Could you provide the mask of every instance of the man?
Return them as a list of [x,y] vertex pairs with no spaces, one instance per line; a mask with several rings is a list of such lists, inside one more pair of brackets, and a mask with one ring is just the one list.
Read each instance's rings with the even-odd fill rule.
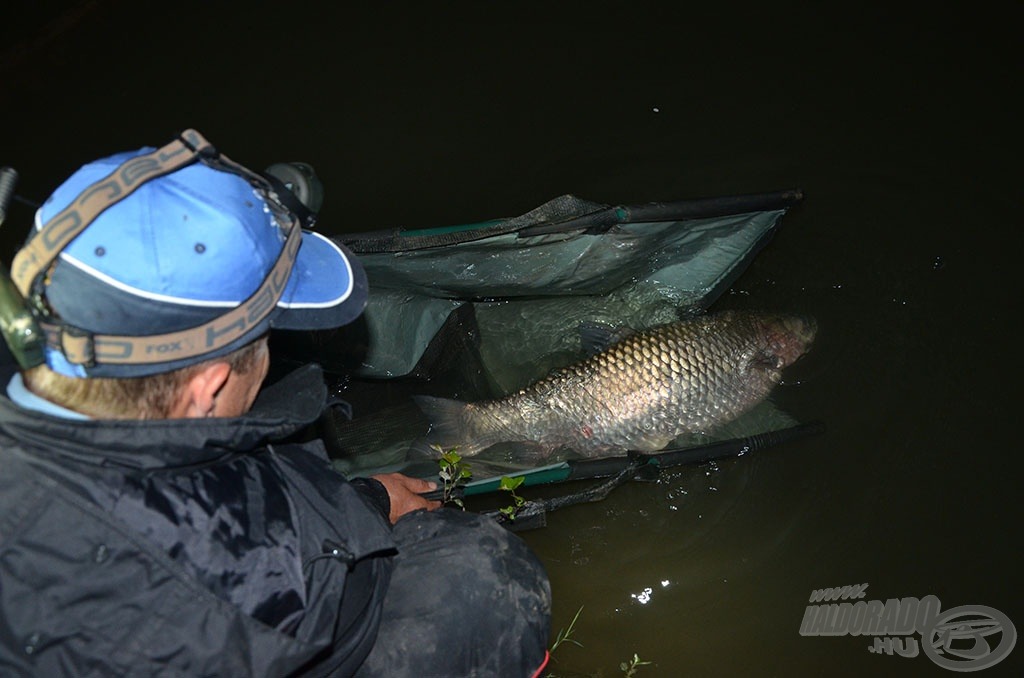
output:
[[10,269],[35,324],[24,336],[46,338],[18,354],[21,369],[1,375],[8,398],[0,397],[0,675],[150,675],[201,676],[362,675],[533,675],[545,664],[551,594],[542,566],[519,539],[481,516],[442,509],[420,496],[434,484],[394,473],[350,482],[333,471],[319,442],[300,442],[325,405],[326,389],[317,366],[304,367],[260,392],[269,362],[267,336],[271,328],[313,330],[340,326],[358,317],[366,303],[366,278],[357,261],[335,242],[302,229],[302,214],[277,185],[221,155],[192,129],[164,147],[116,155],[84,166],[59,187],[37,213],[35,229]]

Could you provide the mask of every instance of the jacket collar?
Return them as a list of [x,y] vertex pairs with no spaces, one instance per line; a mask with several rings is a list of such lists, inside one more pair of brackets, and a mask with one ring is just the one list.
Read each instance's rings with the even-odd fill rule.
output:
[[250,411],[241,417],[223,418],[158,420],[68,420],[21,408],[4,396],[0,396],[0,432],[38,453],[71,459],[81,463],[149,470],[197,465],[252,450],[268,442],[284,439],[316,421],[325,406],[327,391],[319,365],[311,364],[294,371],[263,391]]

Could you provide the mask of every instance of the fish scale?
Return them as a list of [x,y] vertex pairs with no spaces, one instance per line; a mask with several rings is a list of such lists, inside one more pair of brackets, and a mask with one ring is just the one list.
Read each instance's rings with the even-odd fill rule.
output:
[[521,442],[535,445],[547,452],[565,446],[587,456],[620,454],[628,450],[657,451],[683,433],[707,432],[739,416],[764,399],[781,377],[781,370],[806,353],[817,329],[814,321],[805,317],[742,311],[728,311],[664,325],[629,335],[591,357],[555,371],[539,381],[501,399],[470,403],[419,395],[416,401],[432,423],[430,438],[445,449],[457,448],[462,455],[472,455],[498,442]]

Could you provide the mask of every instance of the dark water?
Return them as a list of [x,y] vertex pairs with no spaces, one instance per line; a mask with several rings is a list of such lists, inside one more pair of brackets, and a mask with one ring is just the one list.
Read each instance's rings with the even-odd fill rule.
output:
[[[652,662],[636,675],[766,675],[943,674],[929,659],[871,654],[866,637],[802,637],[799,629],[812,589],[868,582],[867,600],[936,595],[944,606],[985,605],[1001,611],[1024,630],[1019,517],[1020,293],[1020,3],[996,2],[920,11],[847,4],[826,13],[798,4],[747,3],[683,9],[671,4],[447,3],[433,7],[384,4],[378,9],[325,9],[316,5],[253,3],[245,10],[210,9],[197,2],[149,4],[97,0],[79,5],[63,24],[43,24],[61,8],[25,12],[25,29],[4,28],[2,158],[22,173],[21,194],[41,198],[79,164],[110,152],[163,143],[183,127],[196,127],[233,158],[254,167],[299,158],[315,165],[328,187],[322,230],[340,233],[395,227],[426,227],[518,215],[564,192],[611,204],[803,188],[808,198],[784,218],[781,231],[716,307],[771,308],[814,314],[821,328],[816,346],[776,393],[775,404],[801,420],[823,419],[826,434],[765,453],[678,473],[656,484],[630,484],[603,502],[552,513],[546,528],[523,535],[545,561],[554,585],[556,630],[583,607],[573,635],[584,647],[564,645],[555,653],[554,673],[619,675],[619,663],[634,655]],[[32,212],[16,207],[3,228],[8,262]],[[1024,651],[1019,648],[985,675],[1020,675]]]

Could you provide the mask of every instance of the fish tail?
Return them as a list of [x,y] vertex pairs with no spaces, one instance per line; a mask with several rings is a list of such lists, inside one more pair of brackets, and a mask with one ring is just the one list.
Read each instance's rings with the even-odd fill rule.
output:
[[488,431],[481,423],[479,414],[473,404],[456,400],[431,396],[420,395],[412,397],[432,425],[427,439],[432,443],[438,445],[444,450],[454,449],[460,456],[473,456],[501,439],[492,431]]

